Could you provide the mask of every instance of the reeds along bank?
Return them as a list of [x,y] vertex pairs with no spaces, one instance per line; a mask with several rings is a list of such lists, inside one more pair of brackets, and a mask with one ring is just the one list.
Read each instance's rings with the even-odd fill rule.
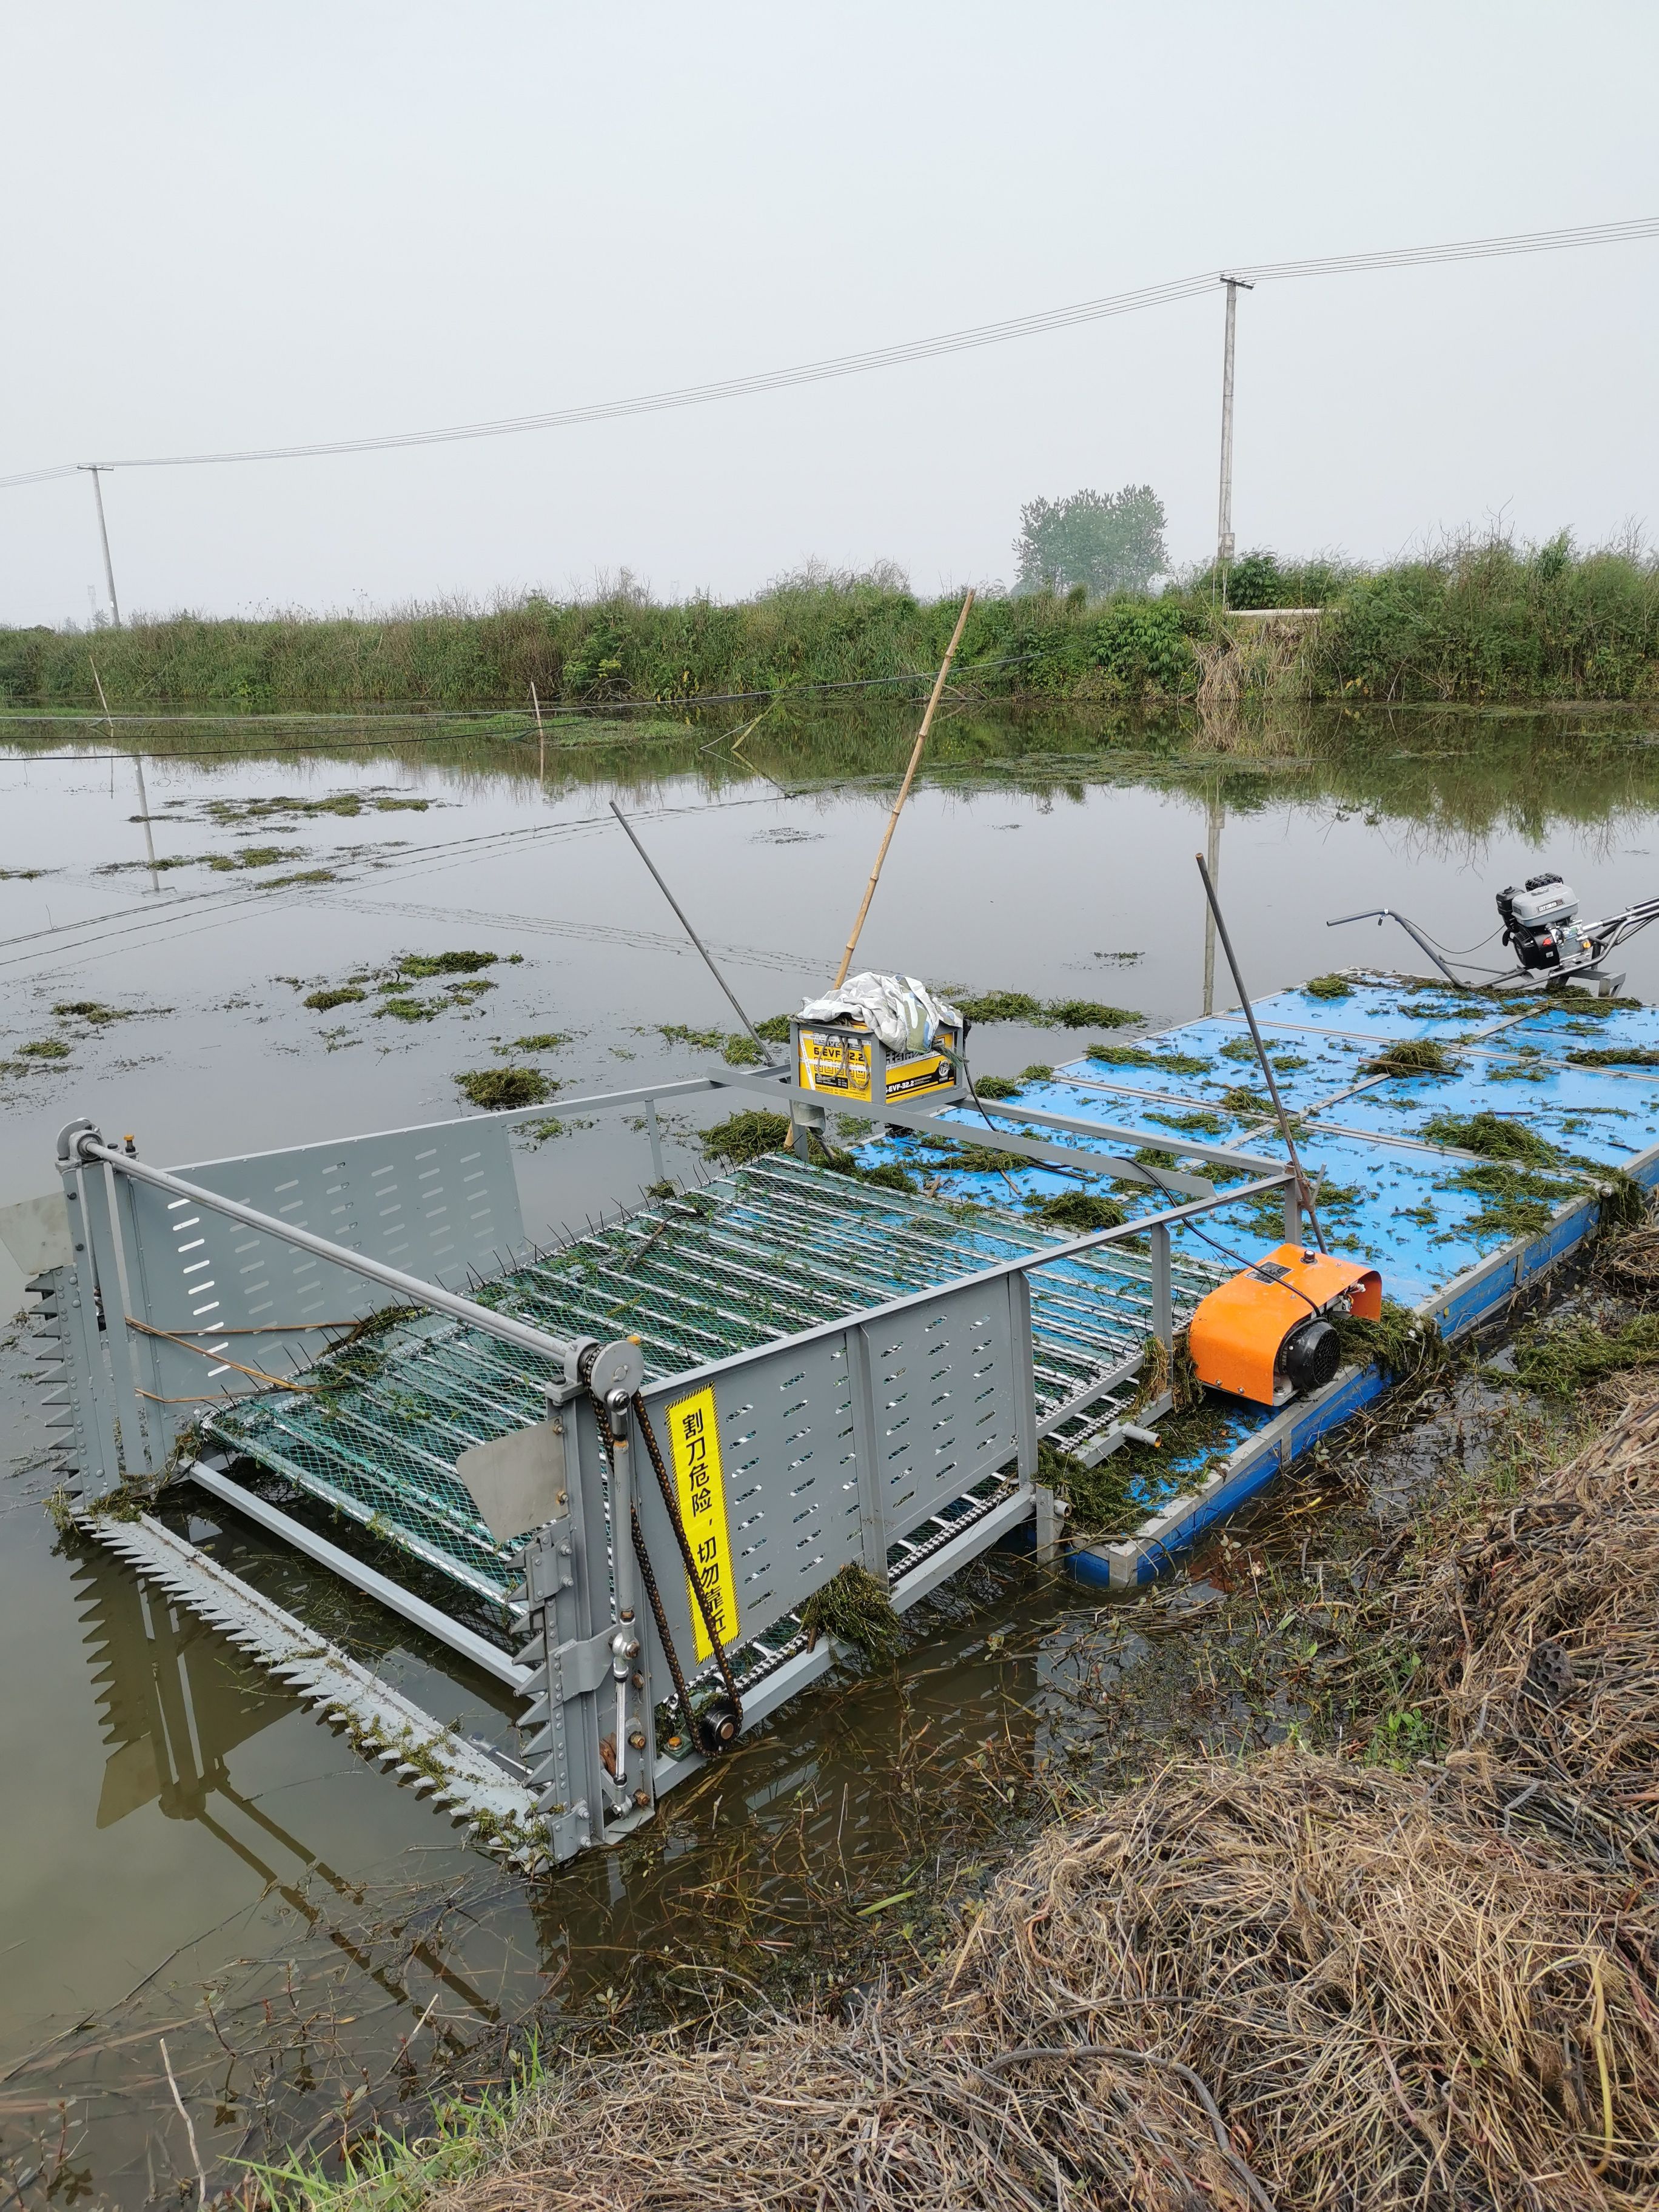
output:
[[[1536,550],[1488,540],[1455,544],[1416,560],[1372,569],[1330,562],[1280,565],[1270,555],[1247,556],[1225,579],[1206,574],[1157,597],[981,593],[971,614],[953,680],[987,696],[1088,702],[1191,699],[1204,677],[1206,647],[1227,634],[1227,608],[1320,607],[1291,665],[1271,672],[1281,695],[1398,701],[1499,698],[1639,698],[1659,690],[1659,568],[1638,550],[1576,553],[1561,539]],[[185,702],[236,713],[387,708],[527,708],[532,683],[544,703],[645,700],[685,704],[728,695],[892,682],[938,667],[959,600],[926,601],[884,578],[788,583],[745,601],[658,603],[631,589],[586,602],[557,603],[538,595],[488,611],[416,607],[382,617],[213,621],[182,615],[96,633],[95,655],[110,705],[121,712]],[[99,703],[84,632],[0,629],[0,706],[97,708]]]

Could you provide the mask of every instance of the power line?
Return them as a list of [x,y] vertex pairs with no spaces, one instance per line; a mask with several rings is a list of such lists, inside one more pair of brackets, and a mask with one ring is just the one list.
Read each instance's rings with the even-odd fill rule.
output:
[[567,409],[436,428],[325,441],[59,465],[0,477],[0,490],[52,480],[87,467],[167,468],[325,457],[422,447],[571,427],[757,395],[994,345],[1200,296],[1227,278],[1258,283],[1401,269],[1643,240],[1659,237],[1659,216],[1424,246],[1213,270],[1172,282],[926,337],[772,370]]

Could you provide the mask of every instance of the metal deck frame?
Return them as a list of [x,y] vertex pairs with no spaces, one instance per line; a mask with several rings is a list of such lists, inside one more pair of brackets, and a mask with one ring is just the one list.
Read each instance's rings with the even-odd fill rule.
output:
[[[669,1670],[654,1626],[633,1624],[630,1551],[609,1539],[629,1494],[624,1468],[601,1443],[577,1369],[593,1340],[559,1337],[439,1282],[186,1175],[152,1167],[81,1121],[64,1128],[58,1148],[69,1248],[33,1282],[58,1350],[59,1424],[82,1488],[75,1512],[82,1527],[252,1650],[383,1763],[429,1786],[483,1843],[528,1866],[617,1839],[653,1815],[659,1796],[706,1763],[692,1743],[656,1741]],[[1039,1549],[1053,1557],[1056,1509],[1036,1480],[1038,1443],[1131,1381],[1150,1340],[1174,1343],[1171,1231],[1188,1218],[1279,1191],[1290,1234],[1300,1230],[1290,1167],[1247,1151],[1182,1140],[1182,1152],[1252,1178],[1219,1192],[1203,1177],[1146,1170],[1126,1156],[994,1128],[994,1145],[1043,1164],[1151,1183],[1180,1193],[1179,1202],[1118,1225],[1064,1239],[647,1384],[645,1397],[659,1429],[689,1397],[796,1386],[816,1363],[819,1401],[816,1418],[821,1441],[851,1417],[837,1486],[854,1504],[820,1499],[816,1551],[764,1597],[760,1621],[740,1636],[744,1728],[752,1728],[846,1654],[828,1640],[811,1649],[793,1623],[799,1601],[849,1559],[885,1575],[902,1612],[1019,1526],[1036,1521]],[[158,1337],[195,1352],[227,1348],[224,1323],[185,1325],[205,1346],[146,1319],[156,1234],[137,1200],[144,1190],[215,1218],[398,1300],[459,1321],[550,1371],[544,1427],[562,1436],[557,1510],[525,1540],[514,1628],[529,1639],[517,1656],[234,1479],[224,1454],[177,1449],[184,1420],[159,1389]],[[496,1685],[524,1698],[528,1766],[455,1740],[307,1630],[152,1516],[121,1519],[99,1509],[113,1493],[182,1478],[441,1641]],[[1038,1270],[1146,1239],[1148,1337],[1040,1418],[1033,1389],[1030,1284]],[[920,1351],[963,1382],[970,1372],[983,1386],[957,1409],[951,1456],[933,1483],[898,1492],[881,1469],[882,1390]],[[733,1091],[821,1108],[826,1101],[769,1071],[740,1071],[562,1102],[573,1111],[644,1106],[654,1168],[661,1168],[657,1102]],[[694,1644],[690,1600],[661,1499],[635,1475],[632,1487],[681,1653]],[[1019,1118],[1062,1136],[1163,1146],[1168,1133],[1035,1112]],[[429,1124],[352,1145],[476,1133],[535,1117],[526,1110]],[[882,1123],[975,1142],[971,1123],[884,1104]],[[793,1439],[779,1429],[755,1483],[776,1488]],[[235,1182],[235,1162],[216,1164],[217,1180]]]

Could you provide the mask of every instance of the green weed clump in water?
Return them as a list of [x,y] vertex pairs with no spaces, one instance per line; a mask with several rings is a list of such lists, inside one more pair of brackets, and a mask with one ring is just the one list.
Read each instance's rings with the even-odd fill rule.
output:
[[1337,973],[1329,973],[1306,981],[1299,988],[1304,995],[1327,1001],[1343,1000],[1353,994],[1354,986],[1349,979]]
[[1145,1018],[1140,1012],[1091,1000],[1073,1000],[1043,1002],[1023,992],[1002,990],[957,997],[956,1002],[966,1019],[981,1024],[1017,1021],[1036,1026],[1079,1028],[1093,1027],[1118,1028],[1134,1024]]
[[1514,1382],[1544,1396],[1564,1399],[1577,1396],[1613,1372],[1659,1365],[1659,1314],[1649,1313],[1633,1316],[1615,1330],[1606,1330],[1583,1316],[1554,1324],[1546,1323],[1523,1333],[1516,1343],[1513,1378],[1492,1370],[1496,1380]]
[[492,952],[460,950],[430,955],[408,955],[401,957],[395,964],[398,973],[410,979],[423,980],[447,975],[473,975],[497,963],[498,956]]
[[78,1018],[97,1026],[131,1018],[131,1010],[116,1010],[91,1000],[54,1003],[52,1010],[54,1015],[62,1018]]
[[1176,1051],[1155,1051],[1148,1046],[1092,1044],[1086,1048],[1085,1057],[1091,1061],[1107,1066],[1150,1068],[1172,1074],[1202,1075],[1211,1073],[1213,1064],[1210,1059]]
[[362,1002],[368,995],[362,989],[350,987],[320,989],[307,995],[302,1002],[307,1008],[316,1011],[329,1011],[343,1005]]
[[509,1066],[501,1068],[466,1072],[456,1074],[453,1079],[472,1104],[491,1110],[504,1110],[543,1103],[552,1095],[549,1081],[538,1069]]
[[549,1052],[562,1048],[569,1042],[569,1036],[562,1033],[548,1031],[532,1034],[517,1038],[514,1042],[517,1048],[532,1052]]
[[1436,1039],[1409,1039],[1391,1043],[1375,1057],[1362,1063],[1362,1073],[1393,1076],[1450,1076],[1457,1072],[1458,1063],[1449,1056],[1443,1043]]
[[886,1585],[860,1564],[853,1561],[843,1567],[805,1601],[798,1615],[811,1649],[823,1637],[836,1638],[858,1649],[874,1664],[895,1659],[902,1644],[903,1631]]
[[1019,1079],[991,1075],[975,1078],[975,1088],[978,1096],[994,1102],[1010,1099],[1018,1096],[1023,1086]]
[[1569,1065],[1595,1067],[1659,1067],[1659,1050],[1632,1047],[1626,1048],[1593,1048],[1571,1051],[1567,1056]]
[[26,1043],[18,1048],[21,1056],[46,1060],[61,1060],[70,1056],[71,1048],[68,1043],[58,1039],[44,1039]]
[[[1026,1083],[1046,1082],[1053,1079],[1054,1069],[1050,1064],[1034,1063],[1027,1066],[1021,1073],[1020,1081]],[[1103,1052],[1108,1048],[1099,1048]]]
[[680,1024],[659,1024],[659,1033],[667,1042],[683,1043],[694,1049],[719,1050],[727,1064],[739,1066],[761,1065],[763,1055],[753,1039],[744,1032],[732,1033],[718,1029],[696,1030]]
[[1045,1009],[1046,1020],[1064,1027],[1075,1029],[1091,1027],[1119,1028],[1135,1024],[1146,1018],[1140,1012],[1094,1001],[1073,1000],[1051,1001]]
[[1333,1317],[1345,1363],[1373,1364],[1392,1380],[1425,1376],[1443,1364],[1447,1355],[1438,1324],[1430,1317],[1418,1316],[1398,1301],[1384,1297],[1380,1319],[1371,1321],[1345,1314]]
[[787,1116],[768,1109],[744,1109],[735,1113],[701,1133],[700,1142],[705,1155],[735,1165],[780,1149],[787,1140],[791,1126]]
[[1037,1210],[1040,1219],[1079,1235],[1121,1225],[1128,1218],[1126,1207],[1116,1200],[1079,1191],[1059,1194],[1042,1202]]
[[1041,1001],[1027,994],[1013,991],[1002,990],[957,997],[955,1002],[966,1019],[980,1024],[1017,1021],[1036,1025],[1044,1024],[1044,1010]]
[[1494,1161],[1512,1161],[1541,1168],[1557,1167],[1562,1163],[1559,1149],[1517,1121],[1485,1110],[1468,1116],[1443,1113],[1427,1119],[1421,1126],[1421,1135],[1432,1143],[1474,1153]]

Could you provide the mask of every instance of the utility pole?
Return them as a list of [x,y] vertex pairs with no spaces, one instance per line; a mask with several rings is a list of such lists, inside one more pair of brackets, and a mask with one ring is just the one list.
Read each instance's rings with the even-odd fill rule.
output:
[[1219,280],[1226,287],[1226,298],[1222,409],[1221,450],[1217,566],[1224,570],[1234,560],[1235,543],[1232,522],[1232,466],[1237,295],[1238,289],[1253,289],[1255,284],[1231,275],[1224,275]]
[[114,578],[100,479],[101,472],[110,465],[82,465],[82,471],[92,475],[108,593],[113,626],[118,629],[122,626]]

